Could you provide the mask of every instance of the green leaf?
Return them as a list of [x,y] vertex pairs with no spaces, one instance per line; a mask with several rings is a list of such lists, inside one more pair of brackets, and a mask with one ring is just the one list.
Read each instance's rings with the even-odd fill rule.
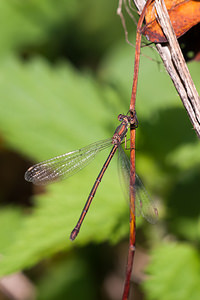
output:
[[178,179],[171,189],[168,195],[168,204],[167,202],[168,215],[167,213],[169,223],[168,226],[172,233],[180,236],[181,238],[188,239],[195,243],[200,240],[200,233],[199,218],[200,204],[198,200],[199,190],[200,175],[198,169],[192,169],[192,168],[186,172],[181,172]]
[[69,23],[73,17],[76,11],[79,12],[78,5],[78,1],[63,0],[53,1],[46,0],[44,1],[33,0],[27,1],[12,1],[2,0],[0,3],[0,12],[1,26],[0,31],[1,35],[0,54],[4,55],[8,53],[8,51],[15,51],[24,48],[31,45],[36,45],[40,47],[46,43],[54,28],[65,21],[65,24]]
[[[23,216],[22,212],[21,212],[15,208],[15,209],[11,207],[7,208],[1,208],[0,213],[0,225],[1,231],[0,236],[1,234],[0,241],[1,256],[0,260],[3,259],[4,255],[6,255],[6,248],[10,246],[14,241],[16,237],[16,232],[21,229],[19,228],[22,226],[23,222],[22,223]],[[12,228],[14,230],[11,230],[11,226]]]
[[[178,98],[172,84],[164,71],[163,66],[159,66],[160,60],[156,52],[150,48],[142,49],[139,75],[137,99],[136,107],[138,116],[143,119],[148,119],[154,117],[155,120],[157,116],[157,110],[165,109],[171,107],[180,107],[180,101],[177,101]],[[128,45],[119,43],[119,45],[115,45],[103,60],[99,71],[102,77],[116,87],[121,93],[123,90],[123,97],[129,101],[133,78],[134,54],[134,49]],[[155,82],[159,82],[159,88],[156,89]],[[124,74],[130,74],[125,77]],[[167,93],[163,92],[167,90]]]
[[155,248],[153,253],[151,262],[148,267],[147,271],[148,273],[148,277],[143,286],[146,292],[147,299],[178,300],[184,300],[189,299],[198,300],[200,297],[200,264],[199,255],[197,251],[192,247],[186,244],[168,243]]
[[[171,80],[165,70],[160,58],[155,50],[150,47],[145,47],[141,49],[141,51],[139,74],[136,107],[139,120],[148,120],[154,123],[156,122],[160,112],[164,110],[171,109],[183,108],[182,103],[173,85]],[[128,106],[132,86],[134,65],[134,48],[127,44],[121,42],[114,45],[112,49],[107,54],[102,61],[99,69],[99,73],[103,79],[115,86],[120,94],[121,92]],[[191,75],[198,89],[199,85],[199,65],[197,61],[189,64]],[[131,39],[135,40],[135,36]],[[123,75],[127,73],[127,77]],[[168,121],[168,126],[169,125],[169,118]]]
[[[1,62],[2,75],[0,79],[0,96],[2,100],[0,115],[0,125],[3,138],[8,146],[37,161],[46,159],[86,145],[97,140],[110,137],[118,123],[116,119],[117,112],[111,117],[109,109],[105,110],[105,105],[113,102],[116,106],[120,107],[119,99],[114,92],[107,87],[103,89],[93,80],[89,74],[80,74],[68,64],[63,64],[54,68],[50,67],[44,60],[38,59],[26,64],[18,61],[13,58],[9,58]],[[88,167],[66,181],[49,186],[44,194],[34,198],[35,207],[30,215],[24,215],[20,228],[16,228],[14,221],[9,225],[14,237],[6,247],[6,253],[0,263],[0,274],[4,275],[31,266],[40,260],[60,250],[69,248],[77,244],[84,244],[90,241],[99,242],[109,240],[117,241],[128,232],[128,208],[123,198],[118,179],[115,163],[111,164],[100,187],[79,235],[73,244],[69,239],[70,233],[77,221],[86,199],[97,175],[109,151],[100,154],[93,163],[92,167]],[[1,226],[0,235],[4,234]]]
[[54,61],[63,57],[69,57],[78,64],[87,61],[91,64],[96,63],[99,58],[112,43],[115,40],[119,39],[119,30],[121,30],[121,24],[116,16],[112,1],[110,2],[104,0],[97,2],[92,2],[89,0],[80,1],[76,0],[46,0],[12,1],[2,0],[0,3],[0,16],[1,22],[0,33],[1,37],[0,52],[1,57],[11,52],[27,58],[40,54],[44,55]]

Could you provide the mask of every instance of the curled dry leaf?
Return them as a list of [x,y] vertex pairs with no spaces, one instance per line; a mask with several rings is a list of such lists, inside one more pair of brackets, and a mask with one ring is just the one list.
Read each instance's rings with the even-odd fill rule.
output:
[[[200,1],[176,0],[165,0],[165,4],[167,8],[173,28],[177,37],[178,38],[188,31],[191,28],[200,22]],[[157,43],[167,42],[166,38],[156,18],[156,11],[154,6],[154,2],[152,2],[147,9],[145,17],[146,24],[141,32],[152,42]]]

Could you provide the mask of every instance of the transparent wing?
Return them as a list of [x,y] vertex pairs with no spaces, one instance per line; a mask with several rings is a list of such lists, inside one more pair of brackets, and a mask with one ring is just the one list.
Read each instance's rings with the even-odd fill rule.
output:
[[37,185],[42,185],[61,180],[68,177],[73,175],[80,170],[86,166],[95,156],[99,152],[107,148],[112,145],[112,138],[111,138],[91,144],[85,147],[53,158],[42,162],[35,165],[31,167],[26,171],[25,176],[26,180],[33,183]]
[[[132,188],[132,194],[134,191],[134,185],[131,185],[130,187],[130,162],[121,145],[118,148],[119,153],[118,158],[118,170],[120,182],[123,191],[124,197],[125,195],[126,200],[130,202],[130,191]],[[141,212],[140,205],[139,208],[133,213],[137,216],[140,216]]]
[[154,224],[157,222],[158,218],[158,211],[153,201],[150,197],[141,180],[137,174],[136,175],[136,180],[135,184],[136,194],[136,206],[139,210],[139,206],[142,215],[147,221],[153,224]]
[[134,185],[130,183],[130,162],[123,149],[120,144],[120,146],[118,147],[119,151],[119,156],[121,172],[123,179],[125,188],[128,192],[128,194],[131,193],[135,192],[136,197],[135,195],[136,212],[132,212],[135,213],[137,217],[141,214],[147,221],[153,224],[157,222],[158,216],[158,211],[153,201],[148,194],[142,182],[137,174],[136,175],[136,180]]

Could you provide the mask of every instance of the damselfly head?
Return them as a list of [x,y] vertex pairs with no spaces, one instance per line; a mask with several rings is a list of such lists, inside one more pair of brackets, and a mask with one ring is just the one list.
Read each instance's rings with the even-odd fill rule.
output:
[[138,127],[138,120],[136,115],[136,111],[135,110],[133,111],[129,111],[130,117],[127,113],[127,115],[119,114],[118,116],[118,120],[121,122],[125,121],[126,123],[131,125],[134,129]]
[[118,119],[121,123],[123,121],[126,116],[122,114],[120,114],[118,115]]

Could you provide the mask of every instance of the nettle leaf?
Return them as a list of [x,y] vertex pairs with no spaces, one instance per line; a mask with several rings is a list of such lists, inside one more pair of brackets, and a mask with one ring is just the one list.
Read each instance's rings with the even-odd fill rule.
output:
[[[109,112],[110,102],[113,107],[122,107],[118,98],[114,92],[107,87],[103,88],[88,74],[81,74],[73,69],[68,63],[52,68],[44,60],[38,59],[26,64],[11,58],[1,62],[0,95],[1,100],[0,121],[1,135],[6,145],[36,162],[82,147],[88,144],[101,139],[111,137],[115,128],[119,124],[116,119],[117,113]],[[45,191],[42,195],[34,197],[35,206],[31,214],[23,215],[20,226],[16,226],[14,222],[10,222],[10,227],[13,237],[4,247],[4,255],[0,262],[0,275],[7,274],[30,266],[42,259],[60,250],[69,248],[78,244],[84,244],[92,241],[99,242],[107,240],[116,241],[128,233],[128,207],[125,202],[118,181],[117,168],[114,162],[110,166],[97,193],[77,240],[73,243],[69,240],[69,236],[77,221],[86,199],[100,169],[110,150],[104,150],[95,160],[92,164],[74,176],[65,181],[56,183],[46,187]],[[0,235],[4,234],[2,225]]]
[[0,79],[0,90],[2,102],[0,123],[2,132],[8,144],[28,156],[40,161],[62,153],[82,147],[97,140],[103,139],[112,136],[114,129],[118,125],[117,116],[118,111],[112,112],[113,117],[112,121],[109,115],[110,111],[105,111],[105,105],[110,105],[115,103],[115,107],[122,107],[120,100],[115,93],[109,91],[106,86],[104,91],[92,78],[89,74],[85,74],[81,75],[73,69],[71,65],[65,64],[52,68],[46,62],[41,59],[34,60],[28,64],[20,63],[13,59],[4,59],[1,63],[3,74]]
[[175,299],[180,300],[184,300],[189,299],[198,300],[200,296],[200,264],[199,255],[197,251],[191,246],[185,244],[167,243],[155,248],[152,254],[152,259],[149,265],[147,270],[148,274],[148,278],[143,284],[146,294],[147,299],[152,299],[173,300]]

